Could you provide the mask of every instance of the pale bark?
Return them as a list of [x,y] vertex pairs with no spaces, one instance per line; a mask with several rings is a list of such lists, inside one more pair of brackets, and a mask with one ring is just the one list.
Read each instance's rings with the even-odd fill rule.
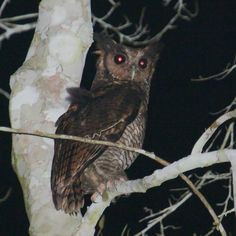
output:
[[[68,108],[68,101],[66,101],[66,87],[79,86],[84,65],[86,53],[92,42],[92,29],[90,7],[90,0],[44,0],[40,3],[39,12],[39,16],[34,37],[24,63],[11,78],[10,84],[12,92],[10,102],[10,115],[12,128],[22,128],[26,130],[39,130],[53,133],[55,130],[54,124],[57,119]],[[13,139],[12,162],[22,187],[27,214],[30,222],[30,235],[64,235],[71,235],[78,223],[78,220],[81,216],[74,217],[55,210],[52,201],[50,186],[50,174],[53,155],[53,141],[48,139],[21,135],[13,135]]]

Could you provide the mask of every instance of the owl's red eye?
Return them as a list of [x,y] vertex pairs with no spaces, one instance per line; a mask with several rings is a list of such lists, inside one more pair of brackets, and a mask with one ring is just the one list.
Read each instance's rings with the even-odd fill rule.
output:
[[124,55],[120,54],[118,54],[114,57],[114,61],[116,64],[120,64],[124,63],[126,59]]
[[141,59],[140,59],[138,64],[140,68],[144,69],[145,68],[147,67],[147,59],[143,58]]

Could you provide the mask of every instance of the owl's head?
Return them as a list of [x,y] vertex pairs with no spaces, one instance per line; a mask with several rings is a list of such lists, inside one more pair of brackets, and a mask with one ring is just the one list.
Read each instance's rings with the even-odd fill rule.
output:
[[143,48],[133,48],[117,43],[108,37],[102,34],[96,34],[95,39],[97,46],[97,50],[96,52],[99,56],[97,64],[97,72],[96,79],[123,80],[133,80],[137,82],[143,82],[150,83],[153,73],[155,69],[155,63],[159,57],[160,49],[161,48],[158,43],[154,43],[147,46]]

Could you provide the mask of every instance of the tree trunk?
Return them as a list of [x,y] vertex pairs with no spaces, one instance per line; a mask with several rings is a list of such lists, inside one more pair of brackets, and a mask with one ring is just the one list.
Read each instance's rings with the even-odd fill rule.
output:
[[[60,115],[65,112],[68,106],[68,101],[66,101],[66,87],[79,86],[86,56],[87,51],[92,41],[92,30],[90,6],[90,0],[42,0],[39,7],[39,16],[33,40],[24,63],[11,78],[10,83],[11,88],[10,111],[11,125],[15,128],[21,128],[30,131],[39,130],[53,133],[55,130],[55,122]],[[56,211],[52,202],[50,183],[50,178],[51,166],[53,155],[53,141],[45,138],[21,135],[13,135],[12,164],[22,186],[27,214],[30,222],[30,235],[64,235],[72,235],[80,220],[81,216],[72,217],[62,212]]]

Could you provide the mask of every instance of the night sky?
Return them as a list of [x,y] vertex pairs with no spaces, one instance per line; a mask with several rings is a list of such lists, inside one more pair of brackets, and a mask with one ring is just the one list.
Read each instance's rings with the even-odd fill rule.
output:
[[[208,76],[221,72],[227,64],[233,62],[236,52],[236,0],[199,0],[199,15],[188,22],[179,19],[177,28],[165,34],[161,41],[164,45],[161,55],[156,67],[156,72],[153,79],[149,108],[148,125],[144,148],[155,153],[168,161],[172,162],[190,154],[192,147],[204,131],[218,116],[213,114],[228,105],[235,98],[236,85],[235,81],[236,71],[234,71],[223,80],[213,80],[202,82],[194,82],[190,80],[203,76]],[[181,180],[177,179],[164,184],[160,187],[150,190],[145,194],[133,194],[128,197],[122,197],[105,211],[105,228],[103,235],[107,236],[114,235],[121,235],[123,229],[126,225],[130,231],[129,235],[133,235],[144,227],[146,223],[139,223],[139,220],[148,214],[144,211],[144,207],[150,208],[155,212],[168,206],[168,200],[171,194],[170,189],[186,186]],[[12,191],[8,200],[0,204],[0,236],[28,235],[28,223],[25,211],[20,187],[11,165],[11,138],[9,134],[0,133],[0,197],[4,196],[7,190],[11,187]],[[176,230],[170,229],[166,231],[166,236],[191,235],[204,235],[212,227],[212,220],[209,214],[196,197],[192,198],[163,222],[167,224],[172,224],[182,227]],[[145,0],[128,0],[121,1],[122,5],[111,20],[114,24],[122,21],[122,14],[129,16],[132,22],[137,22],[142,8],[146,7],[145,23],[149,24],[151,36],[161,30],[174,14],[173,4],[167,7],[162,6],[161,1]],[[23,62],[33,35],[33,31],[17,35],[3,42],[0,49],[0,88],[10,92],[9,83],[9,78]],[[145,157],[140,156],[127,172],[130,179],[140,178],[162,167]],[[36,12],[38,7],[38,1],[13,0],[6,8],[2,17],[6,17]],[[222,186],[228,182],[220,182],[202,189],[203,192],[214,207],[216,202],[221,202],[228,194]],[[88,56],[84,72],[82,85],[88,88],[95,73],[95,59],[90,50]],[[9,126],[8,107],[8,100],[0,95],[0,126]],[[102,0],[92,1],[93,12],[98,16],[102,16],[105,12],[108,5]],[[223,223],[229,235],[236,235],[234,215],[228,217]],[[220,172],[229,171],[229,164],[210,168]],[[147,235],[153,235],[160,230],[154,227]],[[205,170],[197,170],[190,173],[203,174]],[[188,7],[194,10],[194,4]],[[100,27],[95,27],[95,31],[99,31]],[[221,208],[215,208],[218,214]],[[220,235],[216,231],[213,235]]]

